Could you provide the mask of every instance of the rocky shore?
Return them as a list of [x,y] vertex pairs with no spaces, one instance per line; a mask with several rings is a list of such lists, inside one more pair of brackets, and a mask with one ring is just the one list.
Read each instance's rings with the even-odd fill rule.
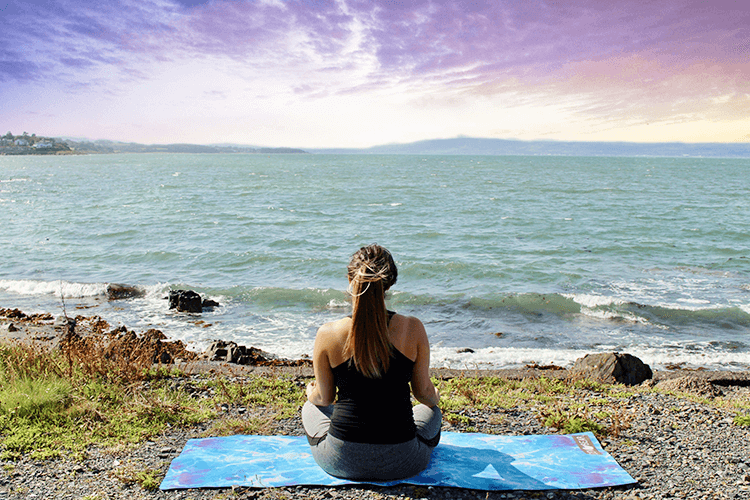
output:
[[[682,370],[654,371],[652,379],[618,394],[603,394],[592,388],[575,393],[581,406],[596,404],[616,409],[621,421],[617,432],[600,438],[602,445],[639,484],[633,486],[580,491],[490,492],[445,488],[359,486],[334,488],[306,487],[261,490],[244,488],[228,489],[162,491],[144,489],[135,478],[139,472],[150,471],[160,483],[172,459],[178,455],[188,439],[202,436],[211,423],[206,423],[187,428],[173,428],[134,447],[91,448],[81,460],[59,459],[39,461],[24,457],[15,461],[0,461],[0,499],[205,499],[242,498],[301,499],[391,499],[400,498],[473,499],[699,499],[750,499],[750,426],[737,424],[736,417],[750,413],[750,373]],[[459,412],[462,418],[444,422],[444,430],[484,432],[498,434],[549,434],[563,431],[542,423],[540,416],[542,402],[513,408],[470,409]],[[183,374],[172,381],[175,387],[188,385],[199,377],[220,376],[240,380],[268,374],[293,376],[301,384],[312,375],[310,364],[277,362],[242,365],[205,359],[183,359],[188,356],[176,350],[171,352],[169,361],[182,368]],[[55,345],[70,325],[47,316],[22,317],[4,310],[0,317],[0,342],[35,342],[48,347]],[[437,378],[496,376],[514,380],[544,377],[564,379],[571,376],[568,370],[532,366],[517,370],[477,371],[434,370]],[[270,433],[303,435],[299,415],[273,422]],[[221,417],[251,418],[258,409],[228,405],[221,408]],[[167,344],[151,332],[153,345]],[[97,325],[90,319],[78,319],[80,325]],[[738,407],[728,402],[745,402]]]

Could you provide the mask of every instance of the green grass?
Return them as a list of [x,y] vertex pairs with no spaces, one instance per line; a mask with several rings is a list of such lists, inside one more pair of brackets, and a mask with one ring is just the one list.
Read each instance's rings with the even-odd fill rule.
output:
[[[183,385],[175,387],[171,380],[184,374],[164,367],[153,368],[150,357],[137,352],[112,352],[102,343],[88,342],[66,345],[58,351],[47,351],[34,346],[18,345],[0,345],[0,459],[13,460],[25,455],[39,460],[64,456],[81,457],[88,446],[116,447],[134,445],[162,433],[169,427],[187,427],[213,420],[213,426],[207,431],[213,435],[226,435],[232,433],[268,433],[272,431],[272,422],[296,416],[304,400],[304,383],[282,375],[255,376],[245,380],[229,381],[222,378],[180,379]],[[221,405],[243,406],[262,415],[236,419],[217,418]]]
[[203,433],[204,437],[230,436],[239,434],[248,435],[264,435],[272,433],[272,421],[273,417],[268,418],[250,417],[244,417],[240,418],[225,418],[219,419],[212,423],[211,427]]
[[206,380],[203,385],[206,389],[211,387],[216,395],[216,400],[229,405],[259,408],[264,408],[273,413],[275,419],[281,419],[293,417],[298,413],[305,399],[304,383],[297,384],[290,376],[268,374],[270,375],[254,377],[244,381],[229,382],[222,378]]
[[735,425],[742,426],[750,426],[750,415],[739,415],[735,416],[734,421]]
[[136,463],[131,463],[114,470],[113,475],[120,481],[126,484],[137,484],[145,490],[152,491],[157,489],[161,482],[160,477],[162,473],[157,469],[149,467],[144,467]]
[[[143,365],[138,372],[138,364],[129,359],[119,359],[115,356],[97,358],[93,363],[90,358],[95,354],[90,345],[86,349],[47,351],[31,346],[0,346],[0,459],[16,459],[25,454],[37,459],[53,458],[64,455],[80,456],[91,443],[106,446],[138,443],[146,438],[157,435],[169,426],[192,425],[215,416],[212,402],[193,399],[184,392],[168,390],[164,379]],[[147,387],[142,383],[153,378]]]
[[433,380],[441,393],[440,407],[444,412],[445,420],[465,430],[472,425],[470,419],[458,412],[465,409],[478,409],[496,414],[516,408],[534,411],[540,423],[562,433],[572,433],[590,431],[600,436],[615,436],[628,427],[632,416],[624,412],[621,407],[622,400],[632,397],[637,392],[620,385],[611,385],[585,380],[573,380],[545,378],[519,380],[508,380],[495,377],[458,377],[447,380]]

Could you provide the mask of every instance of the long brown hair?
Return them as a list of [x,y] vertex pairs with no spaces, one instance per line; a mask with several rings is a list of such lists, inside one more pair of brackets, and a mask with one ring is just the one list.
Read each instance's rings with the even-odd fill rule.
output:
[[392,346],[388,336],[388,319],[385,304],[385,292],[397,281],[397,269],[390,252],[376,243],[362,248],[353,255],[348,267],[348,274],[353,304],[352,326],[344,347],[345,357],[350,357],[358,371],[369,378],[379,378],[388,370]]

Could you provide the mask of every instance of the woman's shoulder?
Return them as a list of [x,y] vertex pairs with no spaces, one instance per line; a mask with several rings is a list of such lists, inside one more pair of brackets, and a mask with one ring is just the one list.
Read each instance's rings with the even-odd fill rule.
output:
[[416,317],[398,314],[393,316],[392,321],[392,334],[391,341],[397,350],[413,361],[416,359],[420,345],[424,345],[427,341],[427,336],[422,322]]
[[342,318],[342,319],[323,324],[318,330],[315,343],[317,349],[325,354],[331,367],[337,366],[344,360],[343,355],[347,337],[351,327],[351,318]]
[[413,316],[404,315],[396,313],[393,316],[391,320],[393,325],[399,327],[397,328],[411,335],[419,335],[425,332],[424,326],[420,319]]
[[351,317],[345,317],[340,319],[325,323],[318,330],[335,331],[350,328],[352,320]]
[[319,327],[317,334],[317,338],[324,341],[338,343],[343,339],[344,341],[351,327],[351,318],[346,317],[338,320],[326,323]]

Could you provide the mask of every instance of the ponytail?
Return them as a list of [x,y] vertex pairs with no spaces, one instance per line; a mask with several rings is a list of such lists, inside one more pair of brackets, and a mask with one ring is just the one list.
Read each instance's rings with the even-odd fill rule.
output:
[[345,357],[350,357],[358,371],[369,378],[380,378],[388,369],[393,346],[388,338],[388,318],[385,306],[385,293],[397,280],[397,269],[391,255],[386,249],[377,245],[372,245],[362,248],[353,256],[348,268],[350,287],[353,303],[352,326],[346,341],[344,349]]

